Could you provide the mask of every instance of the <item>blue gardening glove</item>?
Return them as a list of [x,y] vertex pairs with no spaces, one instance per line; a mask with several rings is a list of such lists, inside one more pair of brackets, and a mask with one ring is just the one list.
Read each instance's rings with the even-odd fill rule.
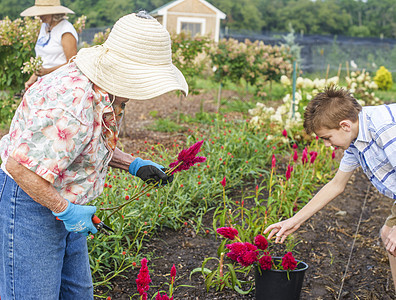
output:
[[54,213],[52,214],[62,220],[65,226],[66,230],[83,234],[83,235],[88,236],[89,232],[95,234],[97,230],[92,221],[92,217],[96,211],[96,206],[91,206],[77,205],[72,203],[68,200],[68,206],[63,212],[59,213]]
[[136,158],[129,166],[129,171],[131,174],[140,178],[147,183],[151,183],[160,182],[164,185],[164,184],[169,183],[173,181],[173,175],[168,176],[163,172],[167,169],[162,166],[149,160],[144,160],[140,158]]

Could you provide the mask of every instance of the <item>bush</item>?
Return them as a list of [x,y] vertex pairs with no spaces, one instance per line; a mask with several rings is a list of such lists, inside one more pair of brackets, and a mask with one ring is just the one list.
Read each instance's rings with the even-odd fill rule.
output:
[[381,66],[377,71],[375,76],[374,79],[380,90],[384,90],[386,91],[391,89],[393,84],[392,75],[384,66]]

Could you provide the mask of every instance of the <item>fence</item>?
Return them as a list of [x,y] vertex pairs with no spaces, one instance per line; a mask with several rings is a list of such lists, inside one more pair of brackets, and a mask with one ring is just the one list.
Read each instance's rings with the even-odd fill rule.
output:
[[[392,72],[396,72],[396,39],[380,38],[363,38],[339,36],[307,35],[296,34],[295,42],[302,46],[301,55],[302,60],[300,66],[302,70],[309,73],[324,72],[329,68],[333,73],[340,68],[344,70],[364,69],[374,73],[380,66],[384,66]],[[247,31],[232,31],[228,30],[221,33],[221,37],[226,38],[233,38],[243,42],[246,38],[252,41],[258,40],[262,41],[266,44],[279,45],[284,41],[283,36],[288,33],[267,33],[259,34]]]

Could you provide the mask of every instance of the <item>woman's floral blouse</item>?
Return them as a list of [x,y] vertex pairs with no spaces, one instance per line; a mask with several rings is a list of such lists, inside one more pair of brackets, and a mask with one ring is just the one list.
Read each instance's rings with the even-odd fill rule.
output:
[[0,142],[0,150],[2,162],[2,169],[6,172],[5,165],[9,156],[24,166],[53,184],[60,194],[65,198],[76,204],[84,204],[94,199],[102,193],[109,162],[112,158],[118,137],[118,130],[124,110],[118,106],[112,107],[108,94],[97,87],[77,68],[75,64],[71,63],[38,80],[25,94],[13,118],[9,134],[3,137]]

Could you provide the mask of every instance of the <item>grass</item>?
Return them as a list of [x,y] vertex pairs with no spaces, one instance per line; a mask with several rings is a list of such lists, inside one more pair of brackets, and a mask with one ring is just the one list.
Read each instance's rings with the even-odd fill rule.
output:
[[158,119],[151,125],[147,126],[147,129],[154,131],[163,132],[178,132],[183,131],[186,129],[184,127],[171,120],[167,118],[163,119]]

